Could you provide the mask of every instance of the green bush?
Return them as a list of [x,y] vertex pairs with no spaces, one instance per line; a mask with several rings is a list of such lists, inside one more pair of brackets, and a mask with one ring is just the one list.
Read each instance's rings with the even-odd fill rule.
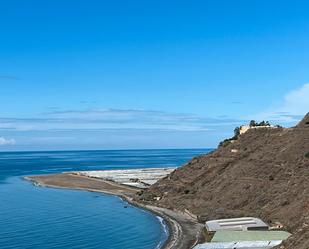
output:
[[259,125],[258,124],[255,120],[251,120],[249,124],[250,127],[254,127]]
[[230,141],[234,139],[230,138],[228,139],[226,139],[222,141],[219,143],[219,147],[223,147],[227,146],[230,142]]
[[251,120],[249,124],[250,127],[266,126],[270,126],[270,122],[268,121],[264,121],[264,120],[259,123],[254,120]]
[[224,140],[219,143],[219,147],[223,146],[222,147],[228,146],[227,145],[231,142],[229,141],[236,140],[237,140],[239,135],[240,135],[240,127],[236,127],[234,130],[234,136],[230,138]]
[[238,139],[237,138],[240,134],[240,127],[236,127],[234,130],[234,139]]

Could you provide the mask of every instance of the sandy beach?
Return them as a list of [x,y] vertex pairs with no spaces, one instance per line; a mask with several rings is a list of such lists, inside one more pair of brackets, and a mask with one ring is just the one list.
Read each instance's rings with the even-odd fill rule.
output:
[[132,199],[140,189],[120,184],[102,179],[98,179],[72,173],[62,173],[60,174],[29,176],[25,177],[25,179],[31,181],[36,185],[43,187],[63,188],[99,192],[118,196],[129,203],[138,207],[148,210],[164,219],[169,229],[169,238],[163,246],[164,249],[186,249],[191,248],[201,240],[202,236],[202,231],[203,225],[197,222],[195,219],[184,213],[179,211],[162,208],[150,205],[145,205]]

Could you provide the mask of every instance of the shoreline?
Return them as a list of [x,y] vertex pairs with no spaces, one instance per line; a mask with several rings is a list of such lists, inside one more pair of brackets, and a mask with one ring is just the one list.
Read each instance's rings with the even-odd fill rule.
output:
[[[203,225],[199,223],[191,217],[179,211],[167,209],[152,205],[146,205],[133,199],[134,195],[140,190],[134,188],[122,185],[112,182],[100,179],[91,178],[83,176],[78,176],[68,172],[68,173],[28,176],[24,176],[23,179],[32,182],[35,186],[65,189],[72,189],[85,191],[102,193],[119,197],[125,202],[138,208],[140,208],[150,212],[155,215],[163,219],[168,229],[167,239],[159,249],[188,249],[194,247],[201,239]],[[80,184],[76,184],[77,181]]]

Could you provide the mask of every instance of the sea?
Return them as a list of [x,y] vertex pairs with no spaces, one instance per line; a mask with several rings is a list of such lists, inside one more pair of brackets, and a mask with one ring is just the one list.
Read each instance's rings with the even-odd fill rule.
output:
[[146,249],[160,249],[168,237],[168,228],[162,219],[147,211],[128,204],[118,197],[104,194],[85,191],[50,188],[34,186],[31,182],[24,180],[23,176],[39,174],[49,174],[70,171],[124,169],[162,167],[177,167],[182,165],[193,157],[202,154],[208,153],[210,149],[181,149],[175,150],[168,149],[164,150],[129,150],[73,151],[29,152],[0,152],[0,249]]

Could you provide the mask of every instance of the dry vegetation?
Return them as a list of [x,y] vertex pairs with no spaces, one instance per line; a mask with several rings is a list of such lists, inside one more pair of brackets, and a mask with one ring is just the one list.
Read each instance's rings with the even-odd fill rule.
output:
[[[309,249],[309,122],[309,114],[295,127],[286,129],[279,127],[275,129],[267,128],[250,130],[244,134],[240,135],[237,140],[219,148],[212,153],[192,159],[188,164],[176,170],[169,176],[158,182],[149,189],[142,192],[139,198],[145,202],[173,209],[188,210],[199,217],[200,222],[209,219],[240,216],[254,216],[259,217],[271,224],[278,222],[282,223],[289,232],[293,233],[292,237],[279,248]],[[161,197],[157,202],[154,197]]]

